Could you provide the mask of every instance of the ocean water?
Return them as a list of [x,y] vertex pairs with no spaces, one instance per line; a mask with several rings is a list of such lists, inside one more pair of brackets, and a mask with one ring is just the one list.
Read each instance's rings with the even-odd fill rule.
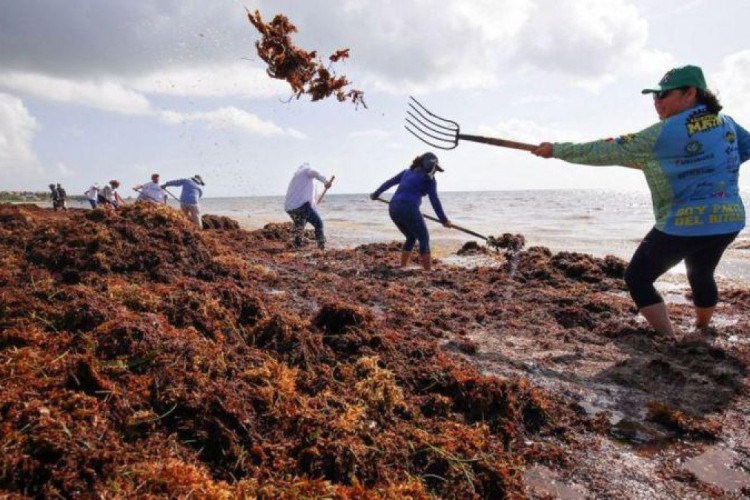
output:
[[[598,257],[613,255],[628,260],[645,234],[650,230],[654,222],[649,192],[618,192],[598,190],[529,190],[525,191],[441,192],[440,197],[445,212],[452,222],[484,236],[497,236],[508,233],[525,235],[526,246],[547,246],[553,251],[572,251],[588,253]],[[322,204],[318,208],[324,223],[329,248],[352,248],[361,244],[386,241],[402,241],[402,237],[389,218],[387,204],[370,200],[367,194],[341,195],[327,193]],[[204,212],[234,218],[246,229],[258,229],[270,222],[288,222],[289,218],[283,210],[283,196],[237,198],[206,198],[202,203]],[[750,286],[750,250],[740,250],[735,247],[750,245],[750,230],[745,229],[726,253],[717,271],[718,276],[738,281],[740,285]],[[449,229],[427,220],[434,257],[447,259],[466,242],[482,240],[456,229]],[[421,212],[431,216],[435,215],[429,202],[425,197]],[[743,198],[750,207],[750,193],[743,193]],[[672,272],[684,274],[684,267],[678,266]]]

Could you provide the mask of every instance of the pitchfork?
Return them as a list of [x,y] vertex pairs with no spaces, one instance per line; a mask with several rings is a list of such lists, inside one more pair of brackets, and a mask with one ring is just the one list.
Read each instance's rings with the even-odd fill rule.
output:
[[474,135],[460,134],[460,127],[457,122],[443,118],[431,112],[412,96],[409,105],[413,111],[407,110],[405,129],[423,142],[436,148],[447,150],[457,148],[459,139],[483,143],[509,148],[532,151],[539,146],[535,145],[502,139]]

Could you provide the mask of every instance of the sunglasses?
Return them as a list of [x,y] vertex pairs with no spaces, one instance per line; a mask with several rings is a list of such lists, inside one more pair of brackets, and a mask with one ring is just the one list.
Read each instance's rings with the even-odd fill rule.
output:
[[654,100],[662,100],[669,96],[673,91],[678,90],[685,92],[685,90],[689,87],[677,87],[679,88],[675,88],[658,92],[653,93],[653,96]]
[[662,100],[669,96],[669,95],[674,89],[669,89],[671,90],[666,90],[654,93],[653,96],[654,100]]

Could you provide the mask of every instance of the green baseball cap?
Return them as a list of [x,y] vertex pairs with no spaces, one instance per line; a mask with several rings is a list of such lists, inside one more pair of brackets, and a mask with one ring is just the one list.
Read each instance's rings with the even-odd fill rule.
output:
[[659,87],[652,89],[646,89],[642,90],[642,94],[653,93],[684,87],[693,87],[704,90],[708,90],[706,83],[701,67],[690,65],[674,68],[666,73],[658,83]]

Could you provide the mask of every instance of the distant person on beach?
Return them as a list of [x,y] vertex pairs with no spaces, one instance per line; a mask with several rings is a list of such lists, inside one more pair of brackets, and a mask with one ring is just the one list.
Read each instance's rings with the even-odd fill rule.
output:
[[59,193],[55,184],[49,184],[49,186],[51,193],[51,197],[53,209],[56,211],[60,208],[59,205]]
[[308,163],[303,163],[296,170],[288,186],[285,198],[284,209],[293,221],[294,231],[293,243],[295,247],[301,247],[303,242],[303,233],[305,225],[309,222],[314,228],[317,245],[319,249],[324,250],[326,241],[323,222],[316,209],[317,201],[314,180],[321,182],[327,190],[333,182],[310,167]]
[[120,195],[118,190],[120,186],[119,180],[113,180],[109,182],[112,189],[112,201],[116,209],[122,206],[124,201]]
[[58,194],[58,207],[67,212],[67,194],[65,189],[59,183],[55,186]]
[[97,201],[102,206],[108,206],[115,209],[122,203],[122,199],[117,191],[120,185],[119,181],[115,180],[111,180],[108,184],[105,184],[103,188],[99,190]]
[[389,215],[397,227],[406,238],[402,248],[400,263],[401,268],[407,267],[414,244],[418,241],[422,268],[427,271],[431,270],[432,264],[428,229],[420,210],[422,198],[427,195],[438,218],[444,227],[452,227],[444,212],[437,193],[437,184],[434,177],[436,173],[445,171],[439,164],[437,156],[430,151],[414,158],[410,167],[385,182],[374,192],[369,196],[373,200],[378,199],[381,194],[397,184],[399,186],[389,203]]
[[99,183],[94,183],[84,194],[87,198],[90,204],[92,209],[98,208],[97,207],[99,192]]
[[625,279],[632,297],[640,312],[656,331],[671,337],[675,333],[666,307],[653,282],[684,259],[695,308],[695,327],[702,329],[708,326],[718,302],[718,292],[714,273],[724,251],[745,225],[745,213],[738,186],[739,165],[750,158],[750,134],[730,117],[719,113],[722,108],[715,94],[708,90],[701,68],[689,65],[672,69],[665,74],[656,88],[644,89],[642,93],[652,95],[659,122],[639,132],[615,138],[584,143],[541,143],[532,154],[546,158],[557,158],[568,162],[591,165],[618,165],[642,170],[651,192],[656,224],[637,248],[625,273]]
[[201,218],[199,201],[203,194],[202,186],[206,186],[200,175],[196,175],[189,179],[180,179],[169,181],[161,186],[162,189],[172,186],[181,186],[180,203],[181,210],[199,229],[203,229],[202,218]]
[[157,172],[151,175],[151,182],[136,186],[132,189],[140,193],[136,201],[143,201],[160,204],[166,204],[166,193],[160,184],[160,176]]

